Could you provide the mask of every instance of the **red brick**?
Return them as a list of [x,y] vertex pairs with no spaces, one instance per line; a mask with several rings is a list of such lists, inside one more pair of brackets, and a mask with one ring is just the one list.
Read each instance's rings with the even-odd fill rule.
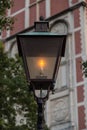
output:
[[45,1],[43,1],[39,3],[39,16],[43,16],[45,19],[46,15],[46,11],[45,6]]
[[77,82],[79,82],[83,81],[83,76],[81,64],[82,64],[82,60],[80,56],[79,58],[76,58],[76,78]]
[[23,30],[24,30],[24,25],[25,13],[23,12],[15,16],[16,21],[15,19],[15,21],[13,30],[11,31],[11,35],[12,35]]
[[36,20],[36,5],[35,5],[31,7],[30,8],[30,20],[29,18],[30,22],[30,26],[34,25],[34,23]]
[[84,106],[80,106],[79,108],[78,106],[78,124],[79,130],[82,130],[86,128],[85,123],[85,110]]
[[78,104],[79,102],[83,102],[84,100],[84,86],[78,86],[77,89],[77,100]]
[[18,0],[14,0],[14,4],[11,10],[11,13],[14,13],[21,9],[25,7],[25,0],[21,0],[21,2]]
[[30,0],[30,4],[34,3],[35,2],[37,1],[35,0]]
[[75,32],[75,53],[77,54],[81,53],[81,40],[80,35],[80,31],[76,31],[78,32]]
[[2,33],[2,38],[6,38],[6,30],[3,30]]
[[74,28],[80,27],[80,14],[79,9],[77,9],[73,11],[74,19]]
[[58,13],[68,8],[69,7],[69,3],[68,0],[51,0],[51,15],[57,14]]
[[72,0],[72,2],[73,4],[78,2],[78,0]]

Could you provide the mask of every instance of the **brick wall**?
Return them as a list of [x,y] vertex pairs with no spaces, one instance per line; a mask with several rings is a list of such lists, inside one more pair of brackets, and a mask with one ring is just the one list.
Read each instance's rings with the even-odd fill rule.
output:
[[51,15],[53,15],[62,11],[68,8],[69,6],[68,0],[61,0],[63,1],[59,0],[51,0]]

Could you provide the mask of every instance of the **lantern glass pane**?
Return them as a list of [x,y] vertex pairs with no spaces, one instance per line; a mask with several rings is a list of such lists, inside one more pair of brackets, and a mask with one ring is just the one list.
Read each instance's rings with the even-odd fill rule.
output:
[[31,79],[51,79],[53,75],[55,65],[56,59],[56,57],[27,57],[27,61],[28,67],[30,74]]
[[47,90],[39,89],[41,90],[35,90],[35,95],[40,98],[43,98],[47,96]]
[[30,79],[52,79],[53,77],[54,72],[56,63],[58,59],[61,55],[61,53],[64,37],[60,37],[54,36],[56,37],[48,36],[37,36],[33,37],[35,36],[22,37],[24,36],[20,37],[20,41],[22,48],[22,49],[26,62],[30,77]]

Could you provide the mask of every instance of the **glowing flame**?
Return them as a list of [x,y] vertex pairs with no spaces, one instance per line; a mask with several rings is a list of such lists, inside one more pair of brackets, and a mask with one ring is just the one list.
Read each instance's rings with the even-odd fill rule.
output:
[[47,60],[43,57],[41,57],[37,59],[37,72],[38,70],[37,78],[46,79],[47,79],[46,73],[47,61],[46,63]]
[[39,66],[42,71],[43,69],[44,68],[46,64],[44,60],[42,59],[41,58],[38,62],[38,66]]

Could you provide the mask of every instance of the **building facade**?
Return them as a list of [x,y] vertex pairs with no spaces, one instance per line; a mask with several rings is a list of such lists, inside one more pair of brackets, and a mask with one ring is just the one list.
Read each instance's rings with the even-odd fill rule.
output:
[[8,11],[8,16],[14,16],[15,20],[14,29],[11,31],[5,31],[2,33],[2,37],[7,40],[5,45],[6,51],[9,51],[11,56],[14,56],[15,53],[17,53],[16,34],[20,32],[33,31],[34,29],[33,25],[35,21],[39,21],[39,17],[42,16],[47,20],[49,21],[50,26],[50,30],[51,32],[55,32],[59,34],[63,34],[66,33],[67,35],[67,42],[65,56],[62,60],[57,79],[55,86],[55,93],[54,95],[50,94],[50,96],[45,107],[45,114],[46,122],[50,129],[53,130],[87,130],[87,80],[84,76],[82,72],[82,67],[81,65],[82,61],[87,59],[87,6],[87,0],[23,0],[17,1],[19,0],[14,0],[14,5],[11,10]]

